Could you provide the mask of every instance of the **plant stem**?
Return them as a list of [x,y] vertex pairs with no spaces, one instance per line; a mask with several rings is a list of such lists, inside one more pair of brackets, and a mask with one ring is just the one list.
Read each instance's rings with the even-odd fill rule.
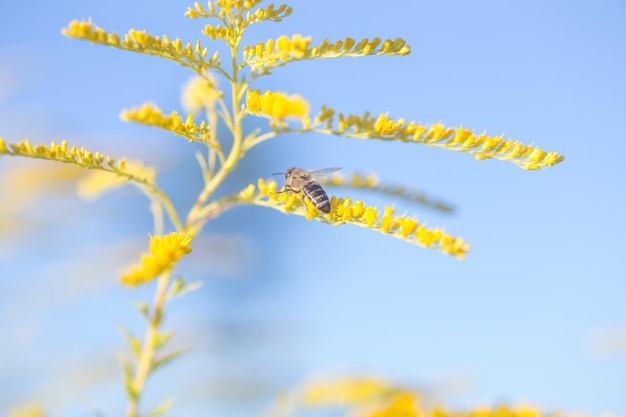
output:
[[204,205],[213,193],[231,171],[236,167],[237,163],[243,154],[242,143],[242,133],[241,124],[242,114],[239,108],[240,104],[242,85],[238,81],[238,74],[236,62],[237,50],[237,45],[231,45],[231,52],[233,59],[233,76],[231,82],[232,114],[232,118],[228,124],[231,131],[233,139],[233,143],[228,156],[218,171],[205,186],[199,196],[196,202],[188,214],[185,229],[190,235],[196,235],[201,227],[203,223],[199,217],[199,213]]
[[138,359],[135,375],[132,386],[135,395],[130,398],[130,402],[127,411],[127,417],[138,417],[138,411],[139,401],[147,378],[150,373],[154,361],[155,353],[155,347],[159,328],[163,314],[163,310],[165,302],[165,295],[169,282],[171,270],[167,270],[159,279],[154,299],[153,314],[149,323],[140,355]]
[[[223,101],[219,100],[224,112],[221,115],[232,134],[233,142],[228,157],[224,160],[220,159],[220,168],[214,176],[212,171],[215,167],[215,153],[210,150],[207,159],[209,180],[205,185],[196,202],[189,212],[184,226],[181,225],[175,211],[168,198],[155,188],[155,193],[160,196],[164,206],[174,225],[179,231],[193,236],[197,235],[206,221],[202,214],[206,217],[206,210],[204,206],[213,193],[226,177],[236,166],[239,160],[245,152],[242,146],[243,140],[241,122],[243,115],[240,109],[240,103],[246,87],[245,83],[239,81],[239,73],[237,63],[237,54],[240,37],[238,36],[230,45],[232,61],[232,77],[227,77],[231,85],[232,105],[232,115],[230,115]],[[137,366],[132,385],[133,395],[131,397],[127,412],[127,417],[138,417],[139,402],[146,380],[150,373],[155,360],[155,349],[165,301],[165,296],[170,278],[171,270],[167,270],[159,279],[154,299],[153,314],[149,322],[141,352],[137,361]],[[214,114],[208,118],[217,126],[217,118]]]

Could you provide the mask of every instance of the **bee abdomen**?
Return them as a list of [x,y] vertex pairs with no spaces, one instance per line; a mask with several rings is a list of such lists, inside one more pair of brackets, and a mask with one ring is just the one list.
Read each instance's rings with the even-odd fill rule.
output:
[[326,193],[320,184],[312,181],[308,183],[303,186],[303,191],[305,195],[311,202],[315,208],[321,212],[326,213],[330,213],[331,208],[330,201]]

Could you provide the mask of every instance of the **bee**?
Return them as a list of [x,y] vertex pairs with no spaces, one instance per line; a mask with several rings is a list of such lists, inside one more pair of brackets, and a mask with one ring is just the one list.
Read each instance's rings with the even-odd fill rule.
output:
[[312,171],[307,171],[303,169],[293,167],[288,169],[285,173],[277,173],[272,175],[276,175],[285,174],[286,184],[279,193],[291,191],[298,193],[303,192],[303,201],[305,196],[319,212],[326,213],[330,213],[331,207],[329,198],[322,186],[313,178],[325,175],[329,173],[334,172],[342,168],[329,168]]

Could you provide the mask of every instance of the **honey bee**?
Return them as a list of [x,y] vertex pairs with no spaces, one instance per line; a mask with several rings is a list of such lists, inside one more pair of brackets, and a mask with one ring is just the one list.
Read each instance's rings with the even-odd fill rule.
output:
[[285,173],[277,173],[272,175],[276,175],[285,174],[286,184],[279,193],[291,191],[298,193],[303,192],[303,199],[306,197],[319,212],[326,213],[330,213],[331,207],[329,198],[322,186],[313,178],[325,175],[329,173],[334,172],[342,168],[329,168],[312,171],[307,171],[303,169],[293,167],[288,169]]

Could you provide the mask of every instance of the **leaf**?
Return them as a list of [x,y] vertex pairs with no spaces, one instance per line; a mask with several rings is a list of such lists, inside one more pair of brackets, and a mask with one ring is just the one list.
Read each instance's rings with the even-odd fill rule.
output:
[[128,397],[131,402],[137,401],[138,397],[138,393],[136,391],[132,380],[126,380],[125,378],[124,384],[127,394]]
[[162,415],[168,411],[173,404],[174,403],[174,399],[172,398],[168,398],[144,416],[149,417],[157,417]]
[[198,289],[204,284],[200,281],[198,281],[187,284],[180,277],[173,281],[166,295],[166,301],[169,301],[177,297],[180,297],[187,293]]
[[141,344],[140,340],[133,336],[133,334],[126,328],[120,325],[120,331],[125,338],[127,342],[133,355],[136,359],[139,358],[141,351]]
[[149,315],[149,308],[146,302],[131,302],[132,306],[136,309],[147,322],[151,322],[151,318]]
[[169,332],[161,333],[156,333],[154,342],[153,346],[155,350],[158,350],[162,348],[170,340],[172,336],[172,331],[167,331]]
[[164,365],[186,352],[186,350],[180,350],[169,354],[165,356],[160,359],[154,361],[151,368],[151,373],[155,371]]
[[118,359],[122,367],[124,374],[124,385],[128,396],[131,401],[136,401],[138,396],[136,391],[133,385],[133,370],[131,365],[127,359],[125,355],[120,353],[118,356]]

